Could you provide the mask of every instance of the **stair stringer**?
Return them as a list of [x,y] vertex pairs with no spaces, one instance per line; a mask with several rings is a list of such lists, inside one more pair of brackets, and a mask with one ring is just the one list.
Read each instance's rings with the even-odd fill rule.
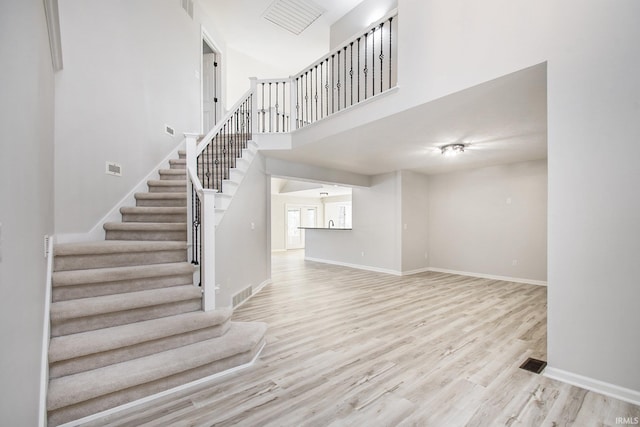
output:
[[231,168],[229,174],[229,179],[222,181],[222,192],[215,194],[215,223],[216,227],[220,224],[226,212],[233,201],[233,197],[236,192],[242,183],[247,172],[251,166],[257,154],[258,146],[253,140],[249,140],[247,148],[242,150],[242,157],[237,159],[235,168]]

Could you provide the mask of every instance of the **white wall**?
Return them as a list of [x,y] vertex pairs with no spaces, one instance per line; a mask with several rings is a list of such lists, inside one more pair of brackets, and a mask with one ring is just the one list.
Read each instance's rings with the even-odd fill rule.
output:
[[429,265],[428,255],[430,234],[428,225],[431,218],[428,213],[429,201],[429,178],[425,175],[409,171],[402,171],[400,175],[401,183],[401,223],[396,226],[401,227],[402,245],[402,261],[401,272],[406,273],[419,270],[425,270]]
[[46,261],[43,255],[43,235],[53,233],[53,162],[54,80],[43,3],[38,0],[27,0],[18,2],[0,2],[0,97],[0,126],[3,130],[0,164],[0,222],[2,226],[0,238],[0,333],[2,340],[0,355],[0,426],[35,426],[38,422],[39,391],[46,275]]
[[540,281],[547,281],[547,166],[545,160],[531,162],[517,163],[454,173],[430,176],[429,181],[429,245],[430,267],[457,271]]
[[640,13],[640,3],[635,0],[621,0],[613,3],[596,0],[555,2],[550,0],[529,3],[500,0],[477,2],[466,0],[399,0],[399,91],[376,105],[371,104],[336,119],[328,130],[324,124],[300,133],[302,137],[313,139],[321,131],[333,132],[417,105],[527,67],[547,61],[548,103],[548,284],[548,368],[570,375],[578,375],[635,391],[635,399],[640,400],[640,374],[637,362],[640,358],[640,341],[636,338],[640,321],[637,312],[640,290],[635,284],[640,273],[640,265],[636,260],[640,254],[640,224],[636,219],[640,206],[640,194],[637,190],[640,174],[636,159],[640,158],[640,107],[640,80],[636,77],[640,62],[638,17]]
[[270,254],[268,238],[270,224],[269,217],[269,209],[270,179],[266,176],[264,157],[259,154],[253,161],[222,220],[216,229],[216,284],[221,288],[216,295],[216,307],[232,307],[232,296],[251,285],[255,288],[270,279]]
[[[201,45],[200,22],[189,17],[175,0],[102,1],[98,0],[62,0],[59,5],[64,69],[56,75],[56,158],[55,192],[56,233],[81,233],[89,230],[181,141],[183,133],[200,130],[200,82],[195,73],[200,69]],[[120,163],[123,168],[123,177],[105,175],[105,160]],[[177,136],[171,137],[163,132],[165,123],[174,127]]]
[[332,24],[330,30],[330,49],[338,48],[340,44],[366,28],[368,25],[381,18],[387,13],[396,8],[398,4],[398,0],[364,0],[345,15]]
[[400,220],[400,182],[399,173],[391,173],[372,177],[372,182],[370,188],[353,188],[352,196],[353,212],[353,230],[307,230],[305,257],[340,263],[367,267],[382,271],[393,272],[399,272],[401,268],[401,255],[400,250],[401,244],[398,224]]

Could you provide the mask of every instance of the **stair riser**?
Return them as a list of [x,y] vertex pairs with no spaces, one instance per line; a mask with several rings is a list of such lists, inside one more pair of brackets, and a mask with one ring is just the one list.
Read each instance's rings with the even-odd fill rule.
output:
[[129,213],[127,214],[123,214],[122,217],[123,222],[150,223],[154,223],[158,222],[163,223],[182,223],[186,222],[186,216],[184,213],[176,214],[146,214],[142,213],[138,214],[134,213]]
[[186,274],[143,278],[128,280],[83,284],[68,286],[53,287],[52,292],[52,301],[55,302],[83,298],[100,296],[162,288],[176,286],[193,284],[193,272]]
[[243,353],[194,369],[163,378],[118,392],[103,396],[53,411],[48,412],[49,426],[55,426],[112,408],[151,395],[227,370],[250,362],[262,346],[260,343],[253,351]]
[[184,313],[200,310],[202,305],[201,297],[196,299],[186,300],[123,311],[106,313],[92,316],[60,320],[51,319],[51,336],[53,337],[71,334],[126,324]]
[[122,362],[172,349],[202,341],[219,337],[223,335],[228,331],[230,324],[228,321],[222,324],[184,333],[160,339],[141,343],[113,350],[57,362],[50,364],[49,375],[50,378],[56,378],[106,366],[113,364]]
[[119,267],[156,264],[187,261],[187,251],[183,249],[178,250],[156,251],[145,252],[98,254],[82,255],[54,256],[54,271],[61,271],[91,269],[96,268]]
[[130,230],[108,230],[106,233],[106,240],[147,241],[187,241],[187,234],[186,230],[182,231],[152,231],[136,230],[138,231]]

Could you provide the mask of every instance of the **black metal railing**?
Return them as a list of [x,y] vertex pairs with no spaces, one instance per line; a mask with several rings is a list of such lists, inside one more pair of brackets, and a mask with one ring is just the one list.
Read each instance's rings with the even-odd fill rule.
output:
[[371,26],[369,30],[356,37],[311,66],[306,68],[294,76],[295,127],[299,128],[324,118],[394,87],[397,82],[397,51],[396,47],[397,13]]
[[[202,212],[200,198],[194,186],[191,186],[192,193],[191,202],[192,238],[192,259],[191,263],[195,265],[199,265],[199,263],[201,252],[201,241],[202,243],[201,234],[201,218]],[[201,284],[201,277],[200,279],[200,286]]]
[[258,80],[255,89],[255,95],[257,99],[257,122],[258,132],[267,133],[285,133],[291,131],[291,81],[288,79],[271,79],[267,80]]
[[237,160],[242,157],[242,150],[246,148],[252,136],[252,112],[253,94],[249,94],[219,127],[219,131],[210,139],[206,146],[197,157],[197,175],[204,189],[215,189],[222,193],[222,180],[229,179],[230,169],[236,167]]

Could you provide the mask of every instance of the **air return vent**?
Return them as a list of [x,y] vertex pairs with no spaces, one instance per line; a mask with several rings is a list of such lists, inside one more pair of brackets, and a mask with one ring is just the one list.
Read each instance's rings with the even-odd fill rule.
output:
[[310,0],[275,0],[267,9],[262,16],[269,21],[294,34],[299,35],[303,31],[325,12],[325,9]]
[[253,287],[249,286],[248,287],[236,294],[232,297],[232,307],[235,307],[234,308],[243,302],[252,295],[252,288]]
[[105,167],[105,173],[109,175],[118,176],[122,176],[122,169],[121,165],[114,162],[111,162],[107,161]]
[[520,367],[520,368],[534,373],[539,374],[543,371],[547,364],[545,361],[540,360],[532,358],[528,358]]

